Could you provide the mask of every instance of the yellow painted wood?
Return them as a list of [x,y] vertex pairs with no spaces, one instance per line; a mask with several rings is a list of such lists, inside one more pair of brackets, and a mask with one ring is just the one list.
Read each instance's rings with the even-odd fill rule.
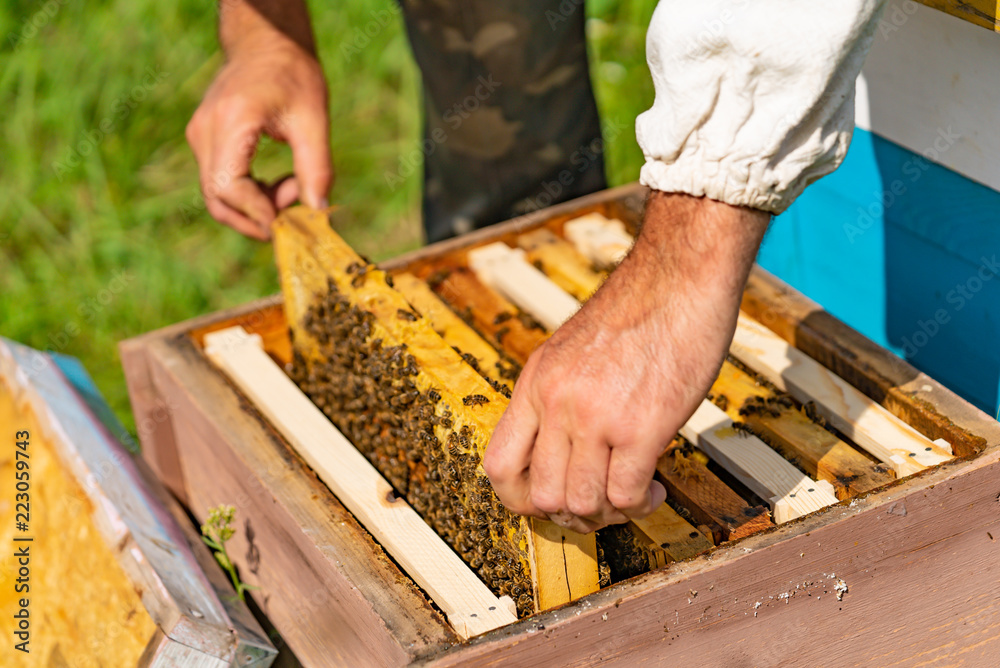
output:
[[995,32],[1000,32],[1000,3],[996,0],[916,0],[920,3]]
[[[113,547],[107,545],[92,518],[94,508],[85,492],[58,459],[44,425],[27,405],[17,406],[10,389],[0,381],[0,431],[11,440],[4,444],[4,454],[0,459],[0,477],[5,496],[0,504],[0,539],[5,547],[0,562],[0,629],[5,645],[0,652],[2,666],[21,667],[74,665],[84,657],[89,665],[134,666],[158,631],[137,590],[117,560]],[[15,530],[15,463],[13,439],[16,431],[30,432],[28,451],[30,466],[30,532],[23,534]],[[15,613],[21,596],[30,597],[30,654],[14,650]],[[16,593],[14,577],[19,567],[13,556],[16,548],[29,547],[30,592]],[[33,542],[14,542],[14,537],[33,536]]]

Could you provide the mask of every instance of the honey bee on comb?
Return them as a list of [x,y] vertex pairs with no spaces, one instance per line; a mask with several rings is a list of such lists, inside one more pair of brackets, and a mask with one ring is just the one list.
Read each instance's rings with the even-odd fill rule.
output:
[[477,394],[473,394],[463,398],[463,404],[466,406],[477,406],[484,405],[489,402],[489,399],[483,395]]
[[[392,282],[385,271],[362,259],[330,229],[327,219],[307,210],[297,210],[286,225],[278,225],[275,246],[285,294],[285,314],[292,328],[295,360],[289,373],[299,386],[422,517],[498,592],[510,592],[518,585],[515,601],[520,615],[533,613],[546,595],[549,601],[567,594],[554,575],[580,573],[589,588],[589,569],[593,569],[595,589],[597,565],[587,553],[586,538],[580,538],[581,553],[571,555],[567,572],[566,555],[538,552],[538,545],[551,545],[550,528],[528,519],[508,514],[497,499],[483,471],[481,457],[506,404],[519,368],[490,346],[489,337],[478,342],[448,329],[462,332],[461,314],[469,305],[459,303],[450,312],[454,325],[443,325],[431,302],[420,301],[420,288],[434,296],[419,274],[399,273]],[[522,316],[509,307],[504,323],[520,332]],[[454,268],[431,279],[451,282]]]

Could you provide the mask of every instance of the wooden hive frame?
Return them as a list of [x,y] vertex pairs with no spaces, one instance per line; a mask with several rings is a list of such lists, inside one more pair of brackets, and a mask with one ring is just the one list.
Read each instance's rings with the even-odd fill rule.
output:
[[70,383],[52,357],[0,337],[0,423],[6,439],[22,431],[24,471],[28,532],[16,534],[10,544],[30,552],[28,586],[15,596],[28,597],[31,623],[28,653],[23,654],[8,646],[4,665],[65,665],[83,657],[101,664],[159,667],[194,665],[210,668],[270,666],[278,654],[246,606],[240,600],[180,505],[172,498],[140,458],[134,458],[98,418],[82,394],[97,393],[85,372],[75,371],[76,385]]
[[[957,458],[786,524],[734,540],[698,557],[675,563],[462,643],[417,587],[391,561],[253,408],[207,361],[199,346],[205,332],[237,324],[261,335],[272,356],[287,363],[280,300],[271,299],[178,325],[123,343],[122,353],[138,423],[156,426],[141,434],[146,458],[200,518],[211,505],[233,501],[251,521],[251,541],[238,537],[233,551],[250,584],[262,586],[263,607],[301,658],[312,662],[450,665],[502,662],[507,665],[609,661],[703,661],[709,652],[716,663],[767,665],[788,663],[836,665],[942,660],[956,647],[966,648],[966,656],[987,659],[998,652],[1000,615],[977,577],[995,553],[1000,521],[995,511],[1000,457],[1000,425],[946,389],[864,338],[764,272],[755,269],[745,292],[743,310],[932,440],[942,438],[955,450]],[[558,235],[565,221],[590,210],[633,223],[639,221],[646,191],[634,185],[572,202],[426,249],[383,265],[386,270],[432,271],[447,253],[462,266],[464,249],[499,240],[516,247],[518,235],[543,224]]]

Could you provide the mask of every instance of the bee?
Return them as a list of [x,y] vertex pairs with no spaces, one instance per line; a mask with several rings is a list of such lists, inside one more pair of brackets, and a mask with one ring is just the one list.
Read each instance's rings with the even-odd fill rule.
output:
[[794,403],[790,396],[785,395],[779,395],[772,398],[772,402],[783,408],[794,408]]
[[457,347],[453,346],[453,348],[465,362],[475,370],[481,373],[478,359],[473,355],[469,353],[464,352]]
[[385,281],[386,285],[390,287],[394,287],[394,281],[391,275],[387,273],[385,275]]
[[510,331],[510,327],[506,326],[503,326],[496,331],[494,335],[495,340],[499,344],[503,344],[503,339]]
[[815,421],[819,421],[819,416],[818,416],[815,402],[809,401],[802,405],[802,411],[810,420]]
[[417,315],[411,311],[404,309],[398,309],[396,314],[398,319],[413,322],[419,319]]
[[441,399],[441,395],[438,389],[432,387],[428,390],[427,395],[428,400],[434,404],[438,403]]
[[753,435],[752,431],[748,425],[742,422],[733,422],[732,427],[741,437],[745,437]]
[[483,405],[489,403],[489,399],[483,395],[477,394],[473,394],[467,396],[463,398],[463,404],[466,406],[476,406]]
[[391,346],[381,351],[382,339],[377,339],[372,342],[372,347],[376,350],[380,350],[384,356],[387,363],[391,365],[398,364],[402,358],[402,346]]
[[767,405],[765,400],[758,396],[752,396],[746,400],[739,410],[739,414],[742,416],[747,416],[759,414],[764,411]]
[[427,277],[426,281],[432,289],[436,288],[448,278],[451,272],[451,269],[442,269],[437,271],[436,271]]
[[[370,265],[360,265],[357,263],[352,263],[356,268],[354,277],[351,280],[352,287],[359,288],[364,285],[368,273],[370,269]],[[348,273],[352,273],[349,270]],[[349,265],[348,269],[350,269]]]
[[719,408],[724,411],[728,409],[729,403],[728,398],[724,395],[716,395],[712,401]]
[[545,332],[545,327],[531,316],[529,314],[522,312],[518,312],[517,318],[526,329],[533,329]]
[[513,317],[513,313],[505,311],[497,314],[492,321],[494,325],[498,326],[509,320]]
[[519,370],[516,364],[510,363],[506,363],[499,359],[495,364],[497,370],[500,377],[507,380],[516,380],[519,374]]

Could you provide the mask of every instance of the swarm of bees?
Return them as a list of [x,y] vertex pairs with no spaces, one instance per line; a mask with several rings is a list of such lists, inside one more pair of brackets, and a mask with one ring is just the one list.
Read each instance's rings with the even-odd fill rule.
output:
[[[405,344],[387,345],[376,333],[375,316],[351,303],[330,281],[327,294],[317,300],[303,319],[303,329],[318,342],[321,361],[304,358],[296,349],[291,374],[294,381],[390,482],[395,489],[456,551],[498,595],[511,595],[521,615],[531,614],[534,604],[529,567],[519,542],[527,523],[501,506],[481,468],[477,444],[481,438],[450,409],[438,388],[419,389],[415,381],[420,369]],[[360,285],[368,278],[369,266],[354,263],[347,269],[353,285]],[[480,406],[490,401],[484,395],[474,394],[462,398],[465,406]],[[417,319],[416,314],[401,309],[395,316],[404,320]],[[496,384],[498,391],[510,392],[506,385]]]
[[648,551],[642,548],[637,542],[634,535],[627,525],[612,525],[598,531],[597,537],[599,553],[599,562],[602,558],[607,565],[607,573],[609,584],[642,574],[650,570],[650,565]]

